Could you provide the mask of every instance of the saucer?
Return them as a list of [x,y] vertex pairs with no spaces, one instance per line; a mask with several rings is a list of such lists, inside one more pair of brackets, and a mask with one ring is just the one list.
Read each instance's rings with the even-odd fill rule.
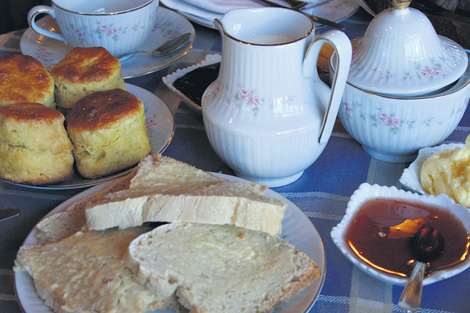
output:
[[[308,8],[301,11],[321,17],[335,22],[339,22],[349,17],[357,11],[360,7],[359,3],[355,0],[322,0],[315,4],[310,4],[305,7]],[[197,15],[196,12],[190,12],[192,6],[188,5],[189,10],[185,11],[180,9],[177,11],[191,21],[205,27],[214,28],[213,20],[216,18],[221,18],[222,14],[215,12],[205,11],[205,16]],[[165,1],[165,5],[171,8],[173,1]],[[323,25],[315,23],[316,28],[324,27]],[[259,8],[259,5],[255,6]],[[203,11],[203,9],[197,8]]]
[[[189,48],[179,50],[169,55],[160,57],[155,57],[145,54],[137,54],[127,59],[122,62],[122,76],[125,78],[131,78],[151,73],[162,69],[172,64],[188,53],[192,47],[196,36],[194,27],[186,18],[171,10],[162,7],[158,7],[157,21],[149,39],[138,50],[152,51],[166,41],[176,36],[187,32],[191,33],[191,45],[186,46]],[[41,62],[47,70],[52,65],[58,63],[73,47],[60,41],[40,35],[30,28],[28,28],[23,35],[20,42],[20,47],[23,54],[32,56]],[[36,22],[40,27],[59,32],[60,31],[55,20],[49,15]]]

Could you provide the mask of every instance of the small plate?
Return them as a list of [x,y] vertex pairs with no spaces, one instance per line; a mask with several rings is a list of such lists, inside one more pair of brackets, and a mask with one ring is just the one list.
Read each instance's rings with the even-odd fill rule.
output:
[[[365,201],[379,198],[400,199],[412,202],[419,202],[426,204],[440,207],[444,207],[454,214],[463,224],[466,230],[470,233],[470,211],[465,207],[456,203],[450,198],[443,194],[437,196],[425,195],[421,195],[407,191],[399,190],[395,187],[389,187],[374,185],[363,183],[359,187],[352,195],[346,209],[345,215],[339,224],[332,229],[331,234],[334,243],[339,249],[353,264],[366,273],[375,278],[387,283],[391,284],[404,286],[407,282],[407,278],[400,277],[377,270],[362,260],[353,252],[344,238],[344,234],[355,215]],[[423,284],[426,285],[452,277],[459,274],[470,267],[470,257],[466,260],[452,267],[446,269],[433,271],[430,276],[424,279]]]
[[[281,237],[288,241],[298,249],[304,252],[316,263],[320,270],[321,276],[312,284],[295,297],[291,299],[276,310],[276,313],[303,312],[308,312],[314,304],[323,286],[326,275],[326,257],[323,243],[319,234],[315,227],[306,215],[294,204],[284,197],[268,188],[264,193],[266,196],[275,198],[282,201],[288,205],[285,214],[282,225],[282,232]],[[32,278],[24,271],[15,273],[15,291],[23,312],[28,313],[52,313],[52,311],[37,294]],[[46,215],[45,217],[64,211],[67,207],[73,203],[97,192],[108,186],[112,182],[108,182],[88,189],[80,193],[61,204]],[[36,231],[34,227],[22,244],[29,245],[38,244],[35,237]],[[238,181],[243,180],[233,176],[216,173],[213,174],[229,180]],[[170,313],[175,311],[169,310],[157,310],[153,313]]]
[[[122,61],[122,75],[125,79],[145,75],[162,69],[172,64],[188,53],[194,43],[196,35],[194,27],[186,18],[171,10],[159,6],[155,27],[146,43],[137,50],[142,51],[152,51],[159,46],[168,40],[178,35],[185,33],[191,33],[191,44],[184,49],[181,49],[169,55],[160,57],[153,57],[147,54],[141,53]],[[23,54],[32,56],[40,61],[46,69],[60,61],[73,47],[60,41],[43,36],[28,28],[23,35],[20,42],[20,47]],[[37,23],[40,27],[54,31],[60,32],[56,21],[49,15],[37,21]]]
[[462,148],[466,145],[463,143],[453,143],[451,144],[445,144],[433,147],[429,147],[423,148],[419,150],[417,158],[404,170],[400,178],[399,182],[406,188],[412,191],[423,195],[428,194],[423,188],[420,182],[420,171],[422,165],[428,157],[437,152],[440,152],[446,150],[450,150],[454,149],[458,147]]
[[[302,10],[303,12],[311,14],[330,20],[337,22],[344,20],[356,12],[361,7],[355,0],[325,0],[315,4],[306,5],[307,9]],[[205,16],[197,15],[196,11],[192,12],[190,11],[193,6],[188,4],[187,6],[188,10],[186,11],[179,8],[178,12],[190,20],[200,25],[213,28],[214,27],[213,20],[216,18],[222,18],[222,13],[207,11],[201,8],[195,8],[199,11],[203,11]],[[165,1],[164,4],[168,7],[172,8],[172,1]],[[258,8],[261,6],[256,3],[250,7]],[[316,28],[320,28],[324,25],[316,24]],[[179,7],[184,7],[180,2]]]
[[[152,93],[142,88],[130,84],[126,84],[127,91],[135,95],[143,102],[145,107],[146,125],[151,147],[151,154],[162,153],[168,146],[172,140],[175,128],[174,118],[171,112],[164,102]],[[112,175],[93,179],[87,179],[80,176],[75,168],[71,178],[66,181],[57,184],[45,185],[31,185],[15,183],[5,180],[2,181],[15,185],[37,189],[47,189],[52,190],[73,189],[89,187],[104,182],[123,176],[130,172],[135,166]]]
[[200,114],[202,113],[201,103],[196,103],[192,100],[184,93],[178,89],[174,87],[174,82],[178,79],[198,68],[209,65],[215,64],[221,62],[221,56],[217,54],[211,54],[206,56],[204,60],[196,64],[183,69],[179,69],[173,73],[166,76],[162,78],[162,80],[166,86],[180,98],[184,102],[192,109],[196,112]]

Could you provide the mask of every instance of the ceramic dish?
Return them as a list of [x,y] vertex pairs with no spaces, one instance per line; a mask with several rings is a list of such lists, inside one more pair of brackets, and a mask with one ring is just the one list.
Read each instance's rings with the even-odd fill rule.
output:
[[404,3],[399,0],[392,0],[393,8],[381,12],[375,16],[368,26],[364,35],[351,41],[353,52],[348,78],[348,82],[357,87],[374,93],[405,97],[426,95],[445,88],[458,80],[466,70],[468,63],[467,55],[463,48],[452,40],[438,35],[427,17],[421,11],[408,7],[409,2]]
[[[456,83],[450,89],[427,96],[411,97],[388,96],[375,93],[357,87],[348,81],[344,90],[340,108],[338,114],[341,121],[346,130],[353,138],[359,142],[367,153],[376,159],[392,163],[401,163],[412,162],[416,158],[419,149],[436,145],[443,141],[455,130],[466,110],[470,97],[470,66],[467,66],[466,71]],[[335,72],[334,51],[330,61],[330,76]]]
[[[321,239],[315,227],[299,208],[291,202],[279,194],[267,188],[264,195],[278,199],[287,204],[285,216],[282,225],[283,230],[281,236],[306,254],[315,261],[321,272],[321,276],[311,285],[294,298],[290,300],[278,309],[275,313],[302,312],[308,312],[315,302],[323,286],[326,275],[326,259],[324,247]],[[26,313],[52,313],[51,309],[45,305],[36,292],[32,278],[24,271],[15,274],[15,290],[22,310]],[[99,191],[106,187],[110,182],[90,188],[71,198],[60,205],[47,214],[46,217],[65,210],[71,204]],[[33,229],[26,238],[24,245],[31,245],[37,243],[35,237],[36,229]],[[227,175],[213,173],[216,175],[231,180],[241,180],[239,178]],[[174,311],[168,310],[156,310],[155,313],[169,313]]]
[[427,193],[423,188],[420,182],[420,171],[422,165],[428,157],[437,152],[454,149],[458,147],[461,148],[466,145],[463,143],[452,143],[450,144],[445,144],[433,147],[429,147],[423,148],[419,150],[417,158],[404,170],[400,178],[399,182],[406,188],[412,191],[423,195]]
[[221,61],[221,56],[217,54],[211,54],[206,56],[204,60],[198,63],[188,67],[182,69],[178,69],[178,70],[162,78],[162,80],[167,87],[173,92],[185,103],[192,109],[197,113],[202,114],[201,103],[197,103],[192,100],[184,93],[180,89],[175,88],[174,83],[176,80],[193,71],[198,68],[205,66],[210,65],[217,63]]
[[[191,33],[191,45],[186,45],[187,48],[181,49],[169,55],[160,57],[153,57],[149,55],[141,53],[122,61],[122,76],[125,78],[131,78],[151,73],[162,69],[172,64],[189,52],[195,40],[195,29],[189,21],[179,14],[165,8],[159,7],[158,9],[157,20],[154,29],[146,43],[137,50],[142,51],[152,51],[166,41],[178,35],[185,33]],[[47,70],[52,65],[58,63],[73,47],[57,40],[42,36],[28,28],[23,35],[20,42],[20,47],[23,54],[32,56],[39,60]],[[56,31],[59,31],[56,21],[51,17],[47,16],[36,22],[39,26]]]
[[[366,273],[386,283],[405,286],[407,279],[396,275],[388,274],[378,270],[369,265],[357,256],[351,249],[345,239],[344,235],[355,214],[360,208],[363,203],[368,200],[380,198],[399,199],[412,202],[416,201],[425,204],[448,208],[463,224],[465,228],[470,232],[470,211],[463,206],[457,204],[451,199],[445,195],[434,196],[426,195],[421,195],[407,191],[399,190],[395,187],[387,187],[363,183],[353,194],[347,206],[345,215],[340,223],[332,229],[331,236],[335,244],[340,250],[353,264]],[[470,265],[470,257],[466,260],[452,267],[446,269],[433,271],[431,275],[425,278],[423,284],[426,285],[455,276],[467,269]]]
[[[304,12],[337,22],[344,20],[354,14],[361,6],[354,0],[327,0],[313,5],[308,5]],[[216,18],[220,18],[222,15],[218,13],[206,11],[204,16],[198,15],[189,11],[179,10],[177,11],[189,20],[203,26],[213,28],[215,27],[213,21]],[[316,24],[316,28],[320,28],[324,25]],[[164,3],[169,7],[171,7],[171,3]]]
[[[145,109],[147,131],[149,136],[152,154],[161,153],[168,147],[173,137],[175,126],[173,115],[167,106],[157,97],[152,93],[142,88],[130,84],[126,84],[127,91],[135,95],[144,103]],[[114,174],[99,178],[93,179],[87,179],[80,176],[75,169],[73,175],[68,180],[58,184],[34,186],[35,185],[18,184],[3,180],[2,181],[21,186],[38,189],[53,189],[57,190],[64,189],[72,189],[88,187],[120,177],[130,172],[132,168]]]

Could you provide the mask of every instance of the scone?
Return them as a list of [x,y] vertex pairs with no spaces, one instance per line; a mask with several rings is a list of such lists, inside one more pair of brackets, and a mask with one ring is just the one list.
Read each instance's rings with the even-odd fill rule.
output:
[[141,100],[132,94],[121,89],[95,92],[80,99],[67,115],[67,130],[74,146],[73,151],[78,171],[84,178],[94,178],[111,174],[136,164],[151,151],[149,140],[145,124],[144,106]]
[[18,54],[0,59],[0,106],[24,102],[31,102],[40,103],[46,106],[55,108],[56,104],[54,98],[54,81],[50,74],[38,60],[30,56]]
[[58,106],[69,109],[81,98],[96,91],[103,91],[118,88],[126,90],[124,79],[121,75],[121,65],[118,59],[109,53],[105,48],[99,47],[92,47],[86,48],[80,47],[76,47],[69,52],[61,61],[50,68],[50,72],[54,80],[55,86],[55,98]]
[[67,135],[64,125],[64,116],[57,110],[38,103],[20,103],[16,104],[0,107],[0,178],[17,183],[26,183],[35,185],[56,183],[68,179],[73,171],[73,164],[72,145]]

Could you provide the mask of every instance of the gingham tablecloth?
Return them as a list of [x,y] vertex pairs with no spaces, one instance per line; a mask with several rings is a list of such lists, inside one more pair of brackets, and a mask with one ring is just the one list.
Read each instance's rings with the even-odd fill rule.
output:
[[[397,303],[403,288],[383,283],[365,274],[349,262],[340,252],[333,243],[330,236],[331,229],[342,219],[349,198],[362,182],[373,184],[402,187],[398,181],[403,170],[409,164],[391,164],[378,161],[368,156],[357,142],[351,138],[338,121],[335,126],[332,136],[324,152],[312,166],[308,168],[299,180],[287,186],[273,189],[297,205],[313,223],[319,232],[325,246],[327,263],[326,279],[322,290],[311,312],[384,312],[400,312]],[[230,174],[234,174],[217,156],[211,148],[204,131],[201,117],[179,101],[162,83],[161,78],[167,74],[202,60],[207,53],[220,52],[220,39],[217,31],[195,25],[197,32],[197,41],[192,51],[177,63],[159,72],[126,81],[152,91],[167,104],[175,115],[176,129],[173,141],[163,154],[188,163],[205,170]],[[12,267],[18,249],[29,232],[42,217],[58,205],[84,189],[59,191],[30,189],[0,182],[0,207],[21,208],[21,215],[12,219],[0,222],[0,312],[16,313],[21,311],[15,296]],[[470,270],[457,276],[425,287],[420,312],[437,313],[451,312],[466,313],[470,312]],[[363,34],[371,17],[362,10],[342,23],[347,26],[346,32],[351,39]],[[19,45],[23,31],[18,31],[0,36],[0,57],[15,53],[21,53]],[[467,112],[460,124],[445,142],[463,142],[470,131],[470,114]]]

